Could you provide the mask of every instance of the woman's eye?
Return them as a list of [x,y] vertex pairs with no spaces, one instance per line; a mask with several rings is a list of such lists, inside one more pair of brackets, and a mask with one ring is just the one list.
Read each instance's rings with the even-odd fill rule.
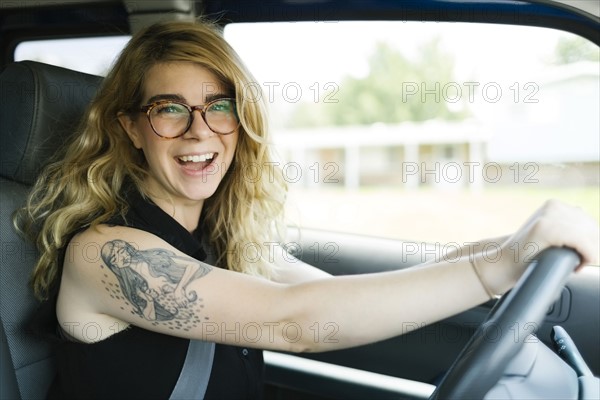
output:
[[220,101],[222,102],[218,102],[211,105],[208,111],[225,112],[231,112],[233,108],[231,102],[227,101]]
[[157,114],[182,114],[187,113],[187,108],[186,110],[183,106],[176,104],[172,104],[166,103],[168,104],[162,104],[155,107],[154,112]]

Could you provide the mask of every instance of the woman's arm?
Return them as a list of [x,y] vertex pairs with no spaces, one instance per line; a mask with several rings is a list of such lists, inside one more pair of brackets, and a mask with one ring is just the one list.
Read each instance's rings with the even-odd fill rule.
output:
[[438,263],[441,260],[454,260],[461,255],[469,254],[472,255],[479,254],[483,252],[489,252],[502,246],[509,239],[509,235],[499,237],[483,239],[471,242],[467,242],[460,246],[444,246],[438,248],[438,253],[436,254],[421,265],[426,265]]
[[[160,248],[185,256],[156,236],[136,229],[120,227],[100,227],[97,231],[88,230],[74,238],[78,244],[65,263],[58,307],[59,321],[80,326],[83,331],[71,330],[77,339],[86,340],[84,327],[94,323],[108,338],[116,326],[132,324],[161,333],[236,345],[291,351],[317,351],[354,346],[401,334],[407,325],[426,324],[485,301],[487,296],[468,262],[448,263],[387,273],[343,277],[310,279],[302,283],[284,285],[240,273],[209,267],[197,260],[199,265],[209,270],[207,274],[188,283],[188,290],[197,292],[198,298],[175,312],[176,324],[150,319],[145,315],[136,314],[124,298],[120,297],[117,279],[101,260],[93,260],[85,253],[94,245],[101,246],[108,241],[118,239],[128,242],[141,250]],[[169,297],[155,300],[165,308],[169,307]]]
[[[100,227],[98,231],[88,230],[75,238],[80,244],[65,264],[58,315],[61,322],[103,323],[108,334],[111,323],[134,324],[144,328],[168,334],[236,345],[292,351],[321,351],[360,345],[402,334],[405,330],[437,321],[486,301],[489,297],[479,275],[494,292],[502,293],[512,286],[525,267],[525,262],[514,262],[512,254],[500,254],[491,261],[480,254],[473,255],[479,274],[475,270],[469,254],[453,262],[444,261],[419,267],[384,273],[318,279],[291,285],[279,284],[242,274],[215,268],[202,277],[191,281],[187,287],[198,294],[198,299],[177,311],[178,324],[151,321],[133,314],[123,299],[113,298],[107,288],[118,281],[100,261],[92,262],[81,250],[89,248],[91,243],[102,243],[117,238],[134,243],[140,248],[163,248],[185,256],[160,239],[146,232],[122,227]],[[598,248],[597,224],[580,216],[574,211],[551,206],[539,213],[534,223],[530,221],[504,244],[504,250],[515,244],[534,242],[542,249],[551,245],[566,245],[576,248],[587,262],[596,260]]]

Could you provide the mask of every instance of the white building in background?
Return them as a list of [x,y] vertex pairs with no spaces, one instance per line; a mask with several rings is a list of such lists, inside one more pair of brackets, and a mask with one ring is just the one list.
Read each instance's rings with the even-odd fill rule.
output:
[[600,74],[598,63],[590,62],[579,62],[545,69],[534,83],[537,92],[532,95],[529,104],[525,99],[526,92],[522,90],[521,97],[517,103],[512,98],[498,109],[493,118],[486,122],[492,134],[488,150],[488,158],[501,162],[526,161],[545,163],[576,162],[598,162],[600,158]]
[[526,103],[522,97],[518,103],[513,100],[505,103],[486,123],[492,135],[488,147],[488,159],[507,165],[521,164],[530,166],[529,173],[535,172],[535,181],[550,186],[563,186],[600,185],[600,69],[597,62],[582,62],[543,69],[534,83],[537,87],[537,92],[533,98],[538,102]]
[[[585,62],[548,68],[533,82],[517,82],[520,92],[505,93],[501,101],[484,105],[478,109],[477,119],[459,122],[433,121],[392,125],[378,124],[370,126],[332,127],[276,131],[276,144],[293,175],[294,179],[306,185],[313,185],[319,182],[334,183],[338,182],[348,188],[381,183],[402,185],[409,188],[421,185],[455,187],[466,186],[477,189],[500,176],[515,183],[516,169],[521,169],[519,179],[532,178],[539,184],[600,184],[600,73],[597,63]],[[578,168],[569,168],[576,163]]]
[[309,185],[325,181],[332,183],[334,179],[342,181],[346,188],[356,188],[365,183],[390,182],[402,184],[408,187],[416,187],[423,183],[443,184],[449,181],[469,181],[475,186],[481,186],[480,174],[465,175],[464,170],[471,165],[482,164],[485,159],[485,148],[490,137],[479,123],[471,122],[428,121],[423,123],[405,123],[393,125],[377,124],[370,126],[336,127],[303,129],[276,132],[276,144],[282,153],[282,158],[288,162],[297,163],[303,172],[301,180],[304,184]]

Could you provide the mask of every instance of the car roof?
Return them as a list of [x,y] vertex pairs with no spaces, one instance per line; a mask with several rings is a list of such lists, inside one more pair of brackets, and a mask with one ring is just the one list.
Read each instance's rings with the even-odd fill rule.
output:
[[0,5],[0,66],[12,61],[14,50],[20,41],[64,37],[129,34],[136,31],[146,24],[166,16],[170,18],[191,18],[199,14],[225,25],[232,22],[327,21],[359,20],[440,21],[486,23],[539,26],[563,30],[580,35],[600,45],[600,2],[595,0],[390,0],[187,0],[55,0],[46,3],[39,0],[4,1]]
[[[423,5],[436,5],[440,8],[445,8],[454,4],[470,5],[471,6],[478,3],[498,6],[510,3],[524,5],[528,3],[534,3],[543,4],[549,6],[560,6],[588,14],[596,17],[600,17],[600,2],[593,0],[554,0],[520,1],[493,0],[481,1],[449,0],[418,0],[416,1],[376,1],[362,2],[371,4],[375,3],[388,4],[392,3],[399,4],[406,6],[410,3],[417,3]],[[264,1],[251,1],[247,0],[242,2],[228,0],[205,0],[196,2],[210,9],[239,9],[241,5],[246,9],[272,7],[280,5],[287,7],[314,5],[323,5],[327,4],[335,6],[339,6],[339,1],[323,0],[286,0],[276,1],[272,0]],[[122,3],[117,0],[54,0],[50,3],[55,6],[64,5],[70,5],[98,3]],[[43,4],[38,0],[21,0],[13,2],[4,2],[1,8],[13,8],[38,7]],[[165,1],[163,0],[148,0],[144,3],[150,4],[154,7],[160,3],[171,3],[179,7],[187,7],[188,1],[176,0]],[[349,0],[344,3],[362,3]],[[136,2],[139,8],[140,2]]]

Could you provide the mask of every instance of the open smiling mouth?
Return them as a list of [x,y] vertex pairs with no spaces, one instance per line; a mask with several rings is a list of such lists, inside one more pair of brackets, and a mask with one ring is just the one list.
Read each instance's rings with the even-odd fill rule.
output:
[[177,162],[185,168],[191,170],[200,171],[208,167],[217,157],[218,153],[208,153],[200,155],[188,155],[176,157]]

